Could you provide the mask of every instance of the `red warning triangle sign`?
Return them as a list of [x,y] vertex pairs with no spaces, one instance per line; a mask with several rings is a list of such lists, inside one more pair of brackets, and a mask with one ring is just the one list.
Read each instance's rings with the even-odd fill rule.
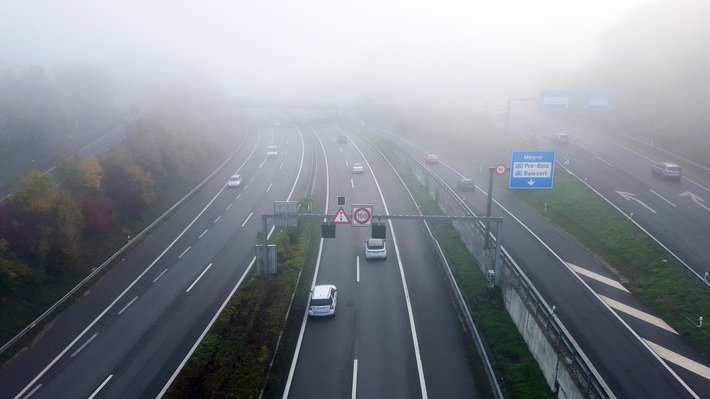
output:
[[351,223],[346,214],[342,206],[339,209],[332,220],[333,225],[334,224],[349,224]]

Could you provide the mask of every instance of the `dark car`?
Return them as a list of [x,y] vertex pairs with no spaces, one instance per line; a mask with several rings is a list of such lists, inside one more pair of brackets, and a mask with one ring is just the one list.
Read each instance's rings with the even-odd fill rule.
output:
[[462,178],[458,180],[457,184],[457,188],[462,191],[474,191],[475,189],[475,184],[473,180],[468,178]]

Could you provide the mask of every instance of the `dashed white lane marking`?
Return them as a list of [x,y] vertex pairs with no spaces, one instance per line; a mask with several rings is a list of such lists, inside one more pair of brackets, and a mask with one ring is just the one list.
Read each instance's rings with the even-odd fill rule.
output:
[[675,334],[678,334],[673,328],[661,319],[644,312],[638,310],[634,308],[612,299],[601,295],[598,296],[611,307],[617,310],[666,330]]
[[707,379],[710,379],[710,368],[667,349],[647,340],[644,341],[662,358],[683,368]]
[[593,279],[628,293],[629,292],[622,284],[617,281],[587,270],[578,266],[568,263],[569,266],[577,273]]

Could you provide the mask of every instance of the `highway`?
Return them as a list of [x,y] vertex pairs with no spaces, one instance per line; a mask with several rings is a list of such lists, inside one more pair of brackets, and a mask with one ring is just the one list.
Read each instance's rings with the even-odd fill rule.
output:
[[[309,169],[311,157],[298,130],[277,129],[263,124],[250,129],[233,155],[205,186],[130,253],[81,299],[55,320],[37,340],[0,373],[0,392],[16,398],[96,397],[113,398],[138,397],[156,397],[242,276],[251,266],[256,235],[261,227],[260,214],[273,212],[273,201],[287,199],[300,189],[299,197],[305,193]],[[245,181],[240,189],[226,189],[225,182],[235,171],[243,175]],[[279,159],[266,159],[266,146],[273,143],[280,147]]]
[[[420,225],[418,221],[397,221],[387,225],[387,260],[367,261],[364,257],[364,240],[371,235],[371,228],[338,224],[335,239],[323,239],[314,284],[335,284],[338,288],[338,304],[335,317],[321,320],[305,317],[299,352],[293,362],[291,381],[283,397],[298,398],[312,397],[409,398],[444,397],[477,397],[465,355],[462,339],[463,331],[449,296],[447,284],[442,278]],[[374,214],[415,214],[416,209],[392,170],[372,147],[357,136],[349,136],[348,143],[338,143],[337,136],[343,133],[335,124],[315,125],[313,131],[323,144],[328,183],[328,206],[324,213],[336,215],[338,206],[335,200],[338,196],[346,196],[345,208],[349,214],[351,204],[372,204]],[[365,164],[365,174],[353,174],[351,167],[356,161]]]
[[[417,214],[417,208],[386,160],[367,142],[367,133],[382,134],[423,157],[429,152],[381,129],[334,123],[305,115],[298,123],[276,126],[260,117],[248,127],[234,153],[204,186],[97,283],[89,292],[49,325],[40,337],[0,372],[0,392],[16,398],[97,397],[95,398],[159,397],[216,313],[252,266],[256,233],[261,229],[260,214],[273,212],[273,201],[295,200],[312,193],[317,213],[336,215],[336,197],[345,195],[348,214],[352,204],[372,204],[374,214]],[[303,318],[302,329],[284,397],[385,397],[389,398],[478,397],[463,346],[463,328],[420,221],[387,221],[387,260],[365,261],[363,247],[370,228],[338,224],[336,238],[322,240],[312,284],[335,284],[338,288],[337,317],[322,319]],[[503,244],[551,305],[618,398],[699,398],[710,392],[708,363],[621,286],[617,277],[583,247],[522,205],[511,191],[496,189],[493,215],[505,218]],[[708,215],[686,191],[709,187],[706,182],[686,179],[676,184],[651,177],[649,159],[630,157],[622,147],[574,131],[564,151],[571,153],[570,169],[656,234],[669,248],[709,255],[699,244],[707,235]],[[476,194],[460,194],[477,215],[485,214],[487,172],[482,174],[474,164],[446,159],[446,154],[438,154],[442,162],[431,169],[453,187],[460,176],[472,177],[477,184]],[[672,223],[688,223],[698,236],[675,235]],[[244,176],[242,187],[229,189],[224,184],[234,172]],[[279,147],[279,157],[269,160],[264,152],[271,143]],[[363,163],[365,174],[352,174],[352,163]],[[622,191],[635,194],[643,204],[618,194]],[[523,136],[529,133],[514,121],[513,127]],[[347,134],[348,143],[338,143],[337,136]]]
[[[617,397],[669,398],[702,397],[710,390],[710,374],[707,362],[683,341],[681,337],[624,289],[616,276],[585,248],[548,223],[517,200],[514,192],[497,185],[492,216],[505,217],[503,244],[541,293],[548,303],[556,307],[556,315],[560,318],[593,363]],[[479,172],[478,166],[454,161],[444,160],[431,168],[452,187],[461,176],[472,177],[479,184],[476,194],[460,193],[477,215],[484,215],[486,211],[488,172]],[[429,151],[395,137],[389,131],[373,128],[374,132],[395,140],[423,159]],[[573,157],[578,168],[585,171],[599,169],[598,165],[584,165],[582,160],[586,147],[572,144],[564,147],[577,152]],[[620,187],[632,188],[634,183],[624,183],[630,175],[606,173],[604,182],[616,182]],[[650,176],[650,164],[638,168],[643,174],[633,178],[648,181],[660,186],[674,183],[657,180]],[[548,149],[552,144],[545,140],[541,149]]]

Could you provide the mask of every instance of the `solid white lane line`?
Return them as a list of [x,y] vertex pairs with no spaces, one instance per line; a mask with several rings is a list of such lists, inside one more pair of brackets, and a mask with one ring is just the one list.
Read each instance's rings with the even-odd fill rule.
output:
[[191,248],[191,246],[189,246],[178,256],[178,260],[179,259],[187,253]]
[[154,283],[161,277],[162,277],[163,274],[167,272],[168,269],[167,268],[163,270],[152,282]]
[[118,315],[120,315],[129,307],[140,297],[138,296],[136,296],[126,305],[118,312]]
[[357,383],[358,363],[358,359],[354,359],[353,366],[353,373],[352,388],[351,399],[356,399],[357,395],[356,396],[357,388]]
[[698,375],[707,379],[710,379],[710,368],[685,357],[666,348],[660,346],[652,342],[645,340],[648,345],[662,358]]
[[617,310],[644,321],[666,330],[673,333],[678,334],[673,328],[660,318],[654,316],[607,297],[599,295],[609,306]]
[[669,204],[674,207],[676,207],[676,205],[659,194],[653,190],[650,190],[650,192],[657,196],[661,199],[668,203]]
[[190,286],[186,291],[187,292],[189,292],[203,276],[208,270],[212,265],[212,263],[210,263],[205,269]]
[[96,333],[91,337],[83,344],[73,353],[69,356],[72,358],[74,357],[80,352],[91,342],[98,336],[98,333]]
[[109,381],[113,376],[114,375],[109,375],[103,382],[92,394],[88,399],[93,399],[100,391]]
[[206,229],[203,233],[199,235],[198,239],[201,239],[208,231],[208,229]]
[[241,225],[241,227],[244,227],[253,214],[253,213],[252,211]]
[[603,283],[628,293],[629,292],[622,284],[617,281],[598,274],[590,271],[583,268],[570,263],[566,263],[577,273],[586,276],[595,280]]
[[219,216],[215,219],[213,223],[217,223],[220,219],[222,216],[221,214],[220,216]]

